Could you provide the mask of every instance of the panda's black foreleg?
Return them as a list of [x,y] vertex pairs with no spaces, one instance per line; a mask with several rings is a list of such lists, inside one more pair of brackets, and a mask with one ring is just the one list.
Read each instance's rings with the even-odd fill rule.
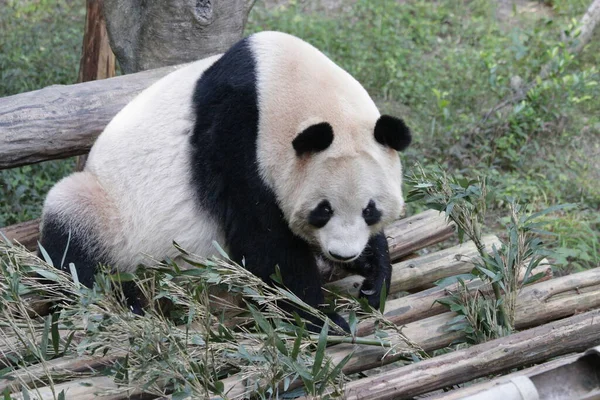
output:
[[383,231],[370,239],[362,255],[354,262],[353,266],[365,279],[360,290],[360,297],[366,298],[371,306],[379,309],[382,291],[385,284],[386,293],[389,293],[392,269],[387,239]]
[[[286,229],[281,229],[278,234],[247,234],[247,228],[242,235],[240,230],[235,230],[240,236],[233,240],[233,236],[229,238],[230,255],[237,261],[244,259],[246,268],[269,284],[275,285],[271,277],[275,272],[275,265],[279,266],[283,285],[290,290],[307,304],[323,311],[333,322],[349,333],[349,327],[346,321],[334,311],[323,310],[322,307],[325,301],[322,290],[320,273],[312,252],[308,245]],[[278,305],[287,312],[297,312],[299,316],[308,322],[308,330],[319,332],[323,324],[319,319],[304,311],[287,303],[282,303]],[[270,233],[275,232],[274,228]]]

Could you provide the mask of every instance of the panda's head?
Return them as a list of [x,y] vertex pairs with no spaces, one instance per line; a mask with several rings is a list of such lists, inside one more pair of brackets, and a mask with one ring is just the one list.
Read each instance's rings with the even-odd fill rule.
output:
[[[312,124],[301,131],[290,144],[294,150],[297,164],[293,197],[286,200],[285,213],[292,231],[316,247],[330,260],[342,262],[351,262],[361,255],[370,237],[381,231],[384,225],[398,217],[403,212],[404,204],[401,187],[403,177],[397,152],[406,148],[411,140],[410,132],[402,120],[384,115],[369,127],[363,126],[371,131],[360,135],[336,135],[335,128],[326,121]],[[348,136],[355,140],[349,141]]]

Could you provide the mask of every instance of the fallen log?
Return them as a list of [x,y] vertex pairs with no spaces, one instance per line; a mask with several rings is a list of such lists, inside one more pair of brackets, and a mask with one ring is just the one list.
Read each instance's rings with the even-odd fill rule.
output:
[[[567,367],[581,359],[583,354],[579,353],[565,356],[528,368],[487,381],[454,390],[437,395],[427,397],[428,400],[459,400],[471,395],[478,394],[490,388],[510,382],[512,379],[525,376],[532,377]],[[569,398],[580,398],[580,396],[572,396]],[[587,350],[585,354],[589,352]]]
[[17,242],[21,244],[31,251],[35,251],[37,248],[37,242],[39,235],[39,229],[40,219],[33,220],[0,228],[0,232],[8,239],[12,242]]
[[0,169],[11,168],[53,159],[65,158],[86,153],[107,124],[124,106],[143,90],[159,79],[183,65],[179,65],[101,80],[69,85],[55,85],[38,90],[0,98]]
[[577,351],[582,351],[600,343],[600,310],[595,310],[537,327],[505,337],[443,355],[365,378],[347,383],[345,393],[345,399],[359,399],[368,398],[372,400],[407,398],[427,393],[434,390],[453,385],[469,380],[516,367],[523,364],[540,362],[558,356]]
[[[447,311],[447,307],[436,301],[446,297],[453,291],[458,290],[458,283],[442,288],[435,287],[399,298],[387,301],[385,316],[388,320],[396,325],[401,326],[425,318],[443,313]],[[548,263],[543,261],[539,266],[531,271],[531,275],[541,274],[541,277],[535,282],[538,284],[544,281],[549,281],[552,277],[552,268]],[[362,323],[358,325],[357,336],[365,336],[373,332],[374,326],[368,323]],[[475,279],[467,284],[469,290],[481,290],[486,284],[479,279]],[[523,299],[523,306],[527,308],[527,302]]]

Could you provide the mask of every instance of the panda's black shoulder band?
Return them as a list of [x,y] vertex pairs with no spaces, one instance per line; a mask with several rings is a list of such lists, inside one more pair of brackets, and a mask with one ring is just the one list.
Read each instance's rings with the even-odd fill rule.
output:
[[322,151],[328,148],[331,144],[334,138],[332,126],[326,122],[315,124],[310,126],[296,136],[292,143],[297,155],[300,156],[306,153],[314,153]]

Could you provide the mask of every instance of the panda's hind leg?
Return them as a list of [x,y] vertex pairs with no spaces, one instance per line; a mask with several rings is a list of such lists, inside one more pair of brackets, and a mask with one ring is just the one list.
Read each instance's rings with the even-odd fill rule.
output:
[[[73,263],[77,272],[79,282],[88,287],[93,287],[96,272],[99,264],[112,264],[116,261],[110,251],[119,239],[119,221],[118,212],[112,201],[108,197],[105,191],[92,173],[84,171],[73,174],[57,183],[50,191],[45,202],[42,216],[41,235],[40,244],[51,259],[54,266],[65,271],[70,271],[69,264]],[[141,312],[137,288],[131,282],[123,285],[124,292],[130,306],[137,313]]]

